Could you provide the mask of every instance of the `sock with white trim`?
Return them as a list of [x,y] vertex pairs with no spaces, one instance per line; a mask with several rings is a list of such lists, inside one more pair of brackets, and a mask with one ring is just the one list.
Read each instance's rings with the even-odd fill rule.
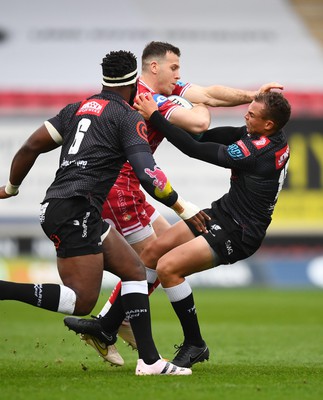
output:
[[76,293],[71,289],[63,285],[47,283],[49,284],[20,283],[4,281],[0,281],[0,300],[14,300],[29,304],[33,306],[49,310],[66,314],[73,314],[76,300]]
[[198,346],[202,346],[204,342],[202,338],[199,325],[192,291],[190,286],[186,279],[181,284],[168,288],[164,288],[164,289],[181,324],[184,336],[184,342],[187,343]]
[[157,350],[152,337],[150,309],[148,295],[147,281],[122,281],[121,289],[107,313],[102,317],[101,322],[102,327],[105,331],[110,333],[116,331],[125,317],[129,319],[137,345],[139,358],[143,359],[145,363],[150,364],[156,362],[159,358],[159,354]]
[[126,317],[128,318],[136,340],[139,358],[144,360],[145,364],[152,364],[157,361],[160,357],[156,347],[152,336],[150,306],[149,303],[147,280],[141,281],[130,281],[122,283],[121,294],[122,301]]

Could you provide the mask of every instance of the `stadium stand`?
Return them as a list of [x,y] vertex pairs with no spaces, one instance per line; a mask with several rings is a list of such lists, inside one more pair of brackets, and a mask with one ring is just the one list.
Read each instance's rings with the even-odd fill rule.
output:
[[[14,151],[29,132],[46,118],[53,115],[65,104],[82,99],[98,89],[99,62],[93,61],[101,58],[107,48],[129,48],[139,55],[144,45],[152,39],[170,41],[182,49],[182,78],[201,84],[220,83],[226,85],[253,89],[265,81],[280,80],[286,85],[285,95],[292,104],[293,118],[311,118],[311,124],[323,116],[323,89],[322,0],[273,0],[269,2],[256,0],[216,2],[212,0],[201,0],[198,4],[185,2],[185,6],[177,13],[168,13],[168,6],[173,7],[171,0],[164,0],[165,7],[158,13],[154,11],[152,2],[135,2],[126,0],[122,27],[116,20],[110,20],[108,28],[103,11],[98,14],[93,6],[86,16],[86,24],[79,24],[85,17],[85,0],[67,2],[60,0],[45,7],[41,0],[33,0],[34,8],[26,8],[26,12],[16,13],[16,7],[22,7],[19,0],[3,3],[0,18],[0,56],[2,61],[0,79],[0,123],[1,135],[0,180],[7,180],[8,166]],[[57,164],[57,155],[37,169],[22,190],[24,197],[7,202],[5,207],[0,206],[0,221],[3,228],[0,238],[8,233],[37,236],[42,235],[37,225],[38,203],[47,185]],[[188,193],[190,200],[198,204],[201,200],[194,194],[202,192],[207,180],[212,182],[214,189],[212,198],[223,193],[228,177],[212,177],[205,173],[205,181],[194,175],[196,186],[193,197]],[[167,149],[167,160],[178,164],[171,181],[177,186],[189,187],[189,182],[184,181],[187,161],[172,150]],[[212,110],[213,121],[218,124],[229,121],[241,123],[244,107],[230,109]],[[101,11],[107,6],[105,0],[97,0],[96,5]],[[163,147],[157,152],[157,161],[164,159]],[[202,171],[203,165],[190,163],[196,165],[194,172]],[[64,5],[64,14],[59,12],[59,4]],[[199,62],[203,64],[203,75],[199,67]],[[232,14],[233,4],[236,12]]]
[[297,13],[303,20],[307,26],[313,37],[317,39],[321,46],[323,51],[323,0],[289,0]]

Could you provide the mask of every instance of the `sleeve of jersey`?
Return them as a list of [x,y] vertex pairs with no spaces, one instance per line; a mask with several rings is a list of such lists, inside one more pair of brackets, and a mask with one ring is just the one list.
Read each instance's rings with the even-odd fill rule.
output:
[[237,127],[226,126],[222,127],[218,127],[210,129],[201,134],[201,138],[198,140],[201,142],[212,142],[227,145],[231,144],[240,139],[244,132],[242,127]]
[[60,110],[57,115],[51,118],[44,122],[47,129],[52,138],[57,144],[62,145],[64,138],[64,133],[66,130],[66,125],[68,125],[70,119],[69,116],[74,113],[77,109],[80,103],[76,103],[72,104],[69,104]]
[[143,188],[156,200],[169,207],[170,207],[177,201],[178,195],[176,191],[172,187],[165,174],[156,164],[150,150],[144,151],[143,146],[134,146],[127,150],[127,157]]
[[61,145],[63,140],[63,139],[60,133],[59,133],[61,129],[60,122],[58,116],[56,116],[44,122],[45,125],[48,131],[52,138],[57,144]]
[[144,120],[137,111],[134,110],[126,114],[128,115],[123,120],[121,129],[122,143],[126,156],[139,180],[144,189],[156,200],[170,207],[177,201],[178,195],[173,189],[166,176],[160,168],[156,164],[149,145],[147,137],[147,127]]
[[[244,159],[251,155],[245,145],[239,156],[241,157],[235,157],[234,150],[236,150],[236,142],[228,146],[219,143],[209,142],[202,143],[195,140],[184,130],[171,124],[156,111],[151,116],[150,121],[158,130],[162,132],[167,139],[169,141],[185,154],[193,158],[226,168],[234,168],[239,162],[240,164],[243,160],[247,167],[251,158],[245,161]],[[236,128],[232,128],[235,132],[232,138],[237,136]]]

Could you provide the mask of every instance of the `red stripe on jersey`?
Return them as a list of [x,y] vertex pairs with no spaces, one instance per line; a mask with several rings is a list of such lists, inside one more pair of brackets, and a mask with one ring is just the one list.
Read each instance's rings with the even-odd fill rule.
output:
[[276,169],[281,169],[285,164],[289,157],[289,151],[290,153],[289,147],[287,144],[285,147],[275,153],[275,161]]
[[246,146],[242,140],[240,140],[236,142],[237,144],[241,149],[244,155],[247,157],[250,155],[250,151],[249,150]]

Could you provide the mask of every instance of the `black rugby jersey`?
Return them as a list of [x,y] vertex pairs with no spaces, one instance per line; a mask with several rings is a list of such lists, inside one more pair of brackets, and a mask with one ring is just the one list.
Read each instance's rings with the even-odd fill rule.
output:
[[[87,197],[100,212],[103,204],[110,189],[113,185],[124,163],[135,154],[140,152],[139,163],[143,164],[147,162],[146,166],[153,168],[155,164],[146,136],[146,124],[140,114],[126,103],[121,96],[113,92],[104,90],[99,94],[93,96],[81,102],[67,105],[53,118],[47,120],[57,131],[62,138],[62,146],[59,167],[56,173],[55,179],[47,191],[44,201],[51,198],[67,198],[77,196]],[[173,190],[171,194],[161,202],[171,206],[177,200],[177,193]],[[147,191],[154,197],[153,179],[146,174],[143,179],[150,179],[151,189]]]
[[[268,137],[248,134],[245,126],[241,127],[221,127],[208,130],[201,142],[197,142],[188,134],[184,134],[183,130],[168,123],[158,112],[154,112],[150,120],[158,129],[162,131],[167,139],[187,155],[225,168],[230,168],[232,172],[229,192],[212,204],[216,203],[243,229],[243,241],[253,246],[261,243],[272,218],[272,214],[280,191],[286,178],[289,156],[289,148],[285,135],[282,130]],[[217,216],[221,221],[221,215]]]

